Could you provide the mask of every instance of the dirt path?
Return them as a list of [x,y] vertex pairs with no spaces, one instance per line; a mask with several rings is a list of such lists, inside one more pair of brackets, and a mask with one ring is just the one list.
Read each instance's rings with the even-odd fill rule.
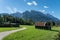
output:
[[19,29],[10,31],[0,32],[0,40],[1,40],[6,36],[10,34],[18,31],[25,30],[27,28],[23,28]]

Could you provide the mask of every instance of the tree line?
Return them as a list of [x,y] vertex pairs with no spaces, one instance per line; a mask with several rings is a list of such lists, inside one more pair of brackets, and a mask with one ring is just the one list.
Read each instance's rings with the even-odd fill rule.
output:
[[12,17],[14,16],[8,15],[0,15],[0,23],[5,22],[16,23],[18,23],[22,25],[31,25],[35,23],[30,19],[28,20],[24,20],[23,18]]

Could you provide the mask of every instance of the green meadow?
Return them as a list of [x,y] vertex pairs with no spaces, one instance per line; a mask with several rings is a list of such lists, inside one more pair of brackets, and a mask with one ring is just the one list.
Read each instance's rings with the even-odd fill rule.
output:
[[0,27],[0,32],[8,31],[13,30],[15,30],[19,28],[11,27]]
[[35,29],[35,26],[33,25],[22,25],[19,27],[26,27],[28,29],[25,30],[16,32],[9,35],[2,39],[5,40],[55,40],[59,37],[58,36],[60,30],[60,27],[52,27],[52,30],[45,30],[39,29]]

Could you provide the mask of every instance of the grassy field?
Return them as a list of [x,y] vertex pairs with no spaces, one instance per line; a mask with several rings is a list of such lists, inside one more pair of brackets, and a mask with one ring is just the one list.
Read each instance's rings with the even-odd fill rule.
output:
[[13,33],[5,37],[3,40],[55,40],[58,36],[59,30],[60,32],[60,27],[53,27],[51,31],[49,30],[45,30],[37,29],[36,30],[34,26],[22,25],[20,26],[22,27],[26,27],[27,29],[23,31],[19,31],[15,33]]
[[9,27],[3,28],[5,27],[0,27],[0,32],[8,31],[18,29],[14,27]]

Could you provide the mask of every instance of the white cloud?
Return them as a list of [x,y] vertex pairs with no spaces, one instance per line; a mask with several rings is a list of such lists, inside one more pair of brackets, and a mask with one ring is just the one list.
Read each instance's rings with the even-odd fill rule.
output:
[[31,2],[27,2],[27,3],[30,7],[32,4]]
[[29,6],[34,5],[35,5],[36,7],[37,3],[36,1],[31,1],[33,2],[27,2],[27,3]]
[[17,9],[18,8],[13,8],[14,13],[18,12],[22,13],[23,12]]
[[11,13],[22,12],[16,8],[12,8],[8,6],[9,7],[6,7],[9,12]]
[[48,6],[43,6],[44,8],[48,8]]
[[8,6],[9,7],[6,7],[9,12],[12,13],[13,13],[13,12],[12,8]]
[[51,12],[54,13],[54,11]]
[[37,2],[35,1],[31,2],[35,5],[37,5]]
[[18,11],[17,8],[13,8],[13,11],[16,12]]
[[39,11],[44,13],[46,10],[39,10]]

